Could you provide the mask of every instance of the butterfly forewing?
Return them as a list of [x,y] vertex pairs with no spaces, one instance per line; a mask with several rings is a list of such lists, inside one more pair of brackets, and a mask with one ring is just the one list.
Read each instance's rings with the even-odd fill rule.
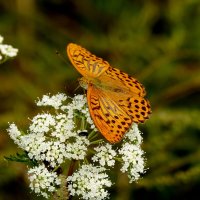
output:
[[92,78],[100,76],[101,74],[109,68],[109,63],[105,61],[101,58],[97,57],[96,56],[92,54],[84,48],[81,47],[81,46],[71,43],[67,45],[67,53],[70,60],[76,69],[84,76],[89,78],[90,77]]

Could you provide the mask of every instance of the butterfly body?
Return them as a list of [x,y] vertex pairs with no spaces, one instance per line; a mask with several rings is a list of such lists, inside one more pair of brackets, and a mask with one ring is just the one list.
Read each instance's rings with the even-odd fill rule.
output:
[[136,79],[121,71],[117,69],[110,66],[110,64],[102,59],[95,56],[85,49],[78,45],[70,43],[67,47],[67,52],[70,59],[72,63],[75,67],[83,76],[79,81],[80,85],[86,89],[87,89],[87,100],[90,113],[93,120],[96,126],[102,134],[109,142],[114,143],[118,142],[122,139],[123,135],[127,132],[133,122],[137,123],[145,121],[148,117],[151,112],[150,105],[148,101],[144,97],[146,93],[144,88]]
[[105,82],[102,81],[97,78],[95,79],[91,78],[90,80],[90,78],[86,79],[87,78],[83,77],[79,79],[79,82],[81,86],[85,89],[89,88],[88,87],[88,83],[89,84],[95,85],[95,87],[101,90],[104,90],[110,92],[115,92],[119,94],[119,93],[126,94],[130,93],[130,90],[125,90],[125,88],[118,86],[120,87],[115,86],[110,82],[109,81],[105,83]]

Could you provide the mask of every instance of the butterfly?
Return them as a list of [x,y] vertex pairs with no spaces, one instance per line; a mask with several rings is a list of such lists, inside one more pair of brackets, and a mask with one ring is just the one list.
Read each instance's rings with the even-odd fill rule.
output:
[[91,118],[93,119],[94,123],[97,128],[106,139],[111,143],[116,143],[120,141],[131,126],[133,122],[138,123],[143,123],[148,117],[151,112],[150,104],[149,101],[144,98],[146,94],[145,89],[136,79],[123,72],[118,69],[111,67],[109,63],[98,57],[93,54],[84,48],[78,45],[73,43],[69,43],[66,48],[67,54],[70,60],[73,65],[83,77],[79,81],[80,85],[86,89],[87,89],[87,101]]

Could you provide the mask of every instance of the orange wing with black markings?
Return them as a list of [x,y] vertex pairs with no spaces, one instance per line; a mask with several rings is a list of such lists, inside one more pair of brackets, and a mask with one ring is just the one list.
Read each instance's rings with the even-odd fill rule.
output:
[[96,126],[102,134],[109,142],[114,143],[119,142],[122,138],[123,136],[130,127],[132,123],[131,119],[121,107],[104,92],[104,91],[100,90],[93,85],[92,84],[88,86],[87,99],[90,113],[93,120]]
[[87,85],[87,99],[90,113],[93,120],[96,126],[101,133],[109,142],[114,143],[118,142],[122,139],[123,135],[127,132],[133,122],[138,123],[143,122],[148,118],[151,111],[150,105],[149,101],[144,98],[146,94],[144,87],[136,79],[121,71],[117,69],[110,66],[109,63],[98,57],[94,55],[85,49],[78,45],[70,43],[67,47],[67,53],[71,61],[74,66],[82,75],[81,81],[82,85]]

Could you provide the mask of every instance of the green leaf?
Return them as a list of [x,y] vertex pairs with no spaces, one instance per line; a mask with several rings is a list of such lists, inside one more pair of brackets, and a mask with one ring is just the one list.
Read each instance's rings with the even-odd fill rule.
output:
[[11,155],[7,157],[8,156],[4,156],[4,157],[7,161],[11,161],[24,163],[28,165],[29,166],[34,167],[32,166],[37,166],[38,164],[36,160],[30,159],[27,153],[28,152],[24,152],[22,153],[16,153],[16,155]]

